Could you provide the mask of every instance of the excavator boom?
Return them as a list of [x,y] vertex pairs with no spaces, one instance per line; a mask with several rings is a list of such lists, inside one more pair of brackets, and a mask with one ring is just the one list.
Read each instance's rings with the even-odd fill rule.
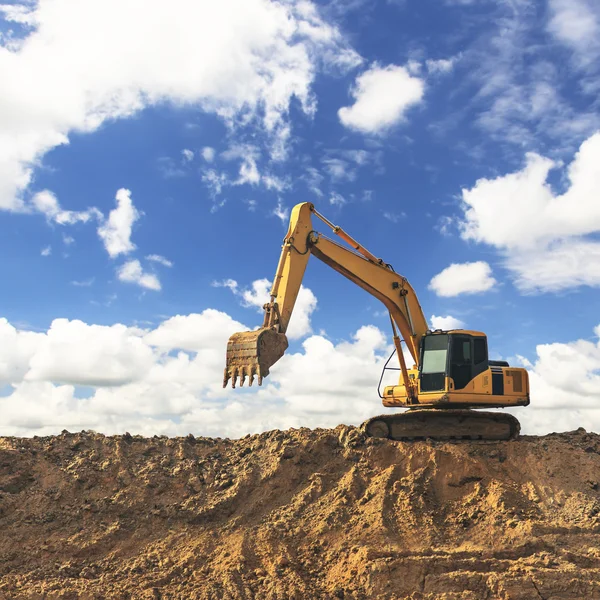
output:
[[[309,258],[311,254],[383,302],[389,310],[394,327],[398,328],[415,363],[418,364],[420,340],[428,328],[423,312],[414,291],[406,279],[394,271],[392,267],[371,253],[345,232],[317,212],[312,203],[303,203],[295,206],[292,212],[288,231],[284,239],[280,258],[272,286],[270,302],[266,304],[263,324],[260,330],[234,334],[228,342],[224,386],[231,380],[233,388],[238,380],[242,386],[247,376],[252,383],[252,374],[258,376],[259,386],[271,367],[280,358],[287,347],[287,340],[285,336]],[[322,220],[347,246],[342,245],[312,230],[312,214]],[[396,334],[395,342],[399,351],[399,358],[403,364],[403,354],[400,348],[400,339]],[[406,386],[411,385],[405,365],[402,366]]]

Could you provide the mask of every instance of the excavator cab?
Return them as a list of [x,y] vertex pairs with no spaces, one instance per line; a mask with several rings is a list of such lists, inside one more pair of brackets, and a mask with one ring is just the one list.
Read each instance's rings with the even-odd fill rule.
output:
[[474,334],[474,332],[463,332],[445,333],[441,332],[425,335],[422,339],[422,352],[420,386],[421,392],[428,392],[446,390],[446,376],[451,378],[450,388],[456,390],[463,389],[474,377],[488,368],[487,337],[483,334]]

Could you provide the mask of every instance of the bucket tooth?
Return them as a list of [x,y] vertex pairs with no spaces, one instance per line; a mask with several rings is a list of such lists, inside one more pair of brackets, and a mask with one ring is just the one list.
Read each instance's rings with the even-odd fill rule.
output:
[[258,385],[262,385],[263,378],[269,374],[270,367],[278,361],[283,355],[288,346],[288,342],[285,334],[279,333],[271,328],[262,328],[255,331],[236,333],[231,336],[227,344],[226,365],[224,372],[223,387],[226,387],[230,379],[234,389],[239,379],[239,385],[243,386],[247,378],[251,387],[256,377]]

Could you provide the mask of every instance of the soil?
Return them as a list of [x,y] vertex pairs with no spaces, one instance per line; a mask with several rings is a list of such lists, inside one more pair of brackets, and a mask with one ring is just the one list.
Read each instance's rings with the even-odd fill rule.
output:
[[33,438],[0,438],[0,598],[22,599],[313,599],[540,599],[547,600],[600,598],[600,436],[580,430],[506,442],[397,442],[365,438],[356,427],[339,426],[335,429],[274,431],[237,440],[226,439],[106,436],[92,432]]

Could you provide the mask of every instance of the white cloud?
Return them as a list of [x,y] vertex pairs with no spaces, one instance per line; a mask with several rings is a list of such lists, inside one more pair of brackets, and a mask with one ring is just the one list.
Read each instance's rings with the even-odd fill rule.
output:
[[[553,140],[558,152],[568,152],[600,126],[600,116],[592,104],[600,89],[600,71],[596,68],[595,74],[572,69],[566,79],[564,70],[556,59],[561,49],[549,41],[533,45],[531,40],[540,36],[540,28],[543,24],[533,2],[515,1],[488,3],[491,11],[481,24],[480,36],[459,55],[466,78],[459,84],[460,92],[456,96],[458,103],[449,102],[455,107],[446,120],[447,133],[464,129],[474,123],[485,131],[494,142],[507,142],[522,148],[540,149],[549,140]],[[574,7],[583,3],[582,0],[561,0],[554,4]],[[551,9],[542,11],[552,17],[552,1],[545,3]],[[590,96],[585,100],[578,94],[582,89]],[[498,146],[492,146],[493,156],[497,156]],[[479,152],[486,151],[485,141],[479,148]],[[587,5],[599,5],[592,0]]]
[[41,251],[41,256],[48,257],[46,256],[50,256],[52,251],[51,246],[45,246]]
[[29,369],[24,379],[28,381],[44,381],[95,386],[122,385],[141,378],[148,372],[155,360],[151,348],[144,343],[138,330],[118,324],[110,327],[86,324],[77,320],[55,319],[47,333],[42,335],[42,340],[29,362]]
[[600,52],[600,6],[593,0],[549,0],[550,18],[548,25],[549,31],[560,41],[575,50],[579,61],[582,66],[588,66],[590,62],[596,58]]
[[498,282],[491,276],[492,271],[488,263],[481,261],[475,262],[458,264],[454,263],[433,277],[428,287],[439,296],[446,297],[453,297],[462,294],[469,294],[485,292],[493,287]]
[[211,147],[207,146],[202,148],[202,156],[205,161],[211,163],[214,161],[215,155],[215,149]]
[[[494,246],[506,256],[506,266],[513,272],[518,286],[525,291],[562,289],[582,285],[600,286],[600,273],[593,258],[600,255],[600,244],[592,238],[585,237],[600,232],[600,203],[597,198],[600,187],[600,131],[585,141],[566,170],[565,191],[557,195],[548,183],[549,171],[561,167],[559,163],[533,153],[527,154],[526,163],[522,170],[492,179],[479,179],[473,188],[462,190],[464,218],[461,224],[463,238]],[[511,218],[516,214],[520,214],[518,219]]]
[[238,179],[232,182],[232,185],[241,185],[246,184],[257,185],[261,180],[261,176],[258,170],[257,163],[260,156],[260,151],[257,146],[250,144],[234,144],[225,151],[220,154],[226,161],[241,160]]
[[157,263],[169,268],[173,267],[173,262],[164,257],[160,255],[154,254],[150,254],[152,255],[147,255],[145,258],[150,261]]
[[351,167],[347,161],[339,158],[325,158],[321,160],[325,169],[331,177],[333,181],[355,181],[357,173],[355,169]]
[[323,196],[323,192],[320,188],[322,182],[324,178],[321,174],[316,168],[312,167],[306,167],[306,173],[301,177],[304,179],[309,190],[313,193],[319,198]]
[[533,363],[525,359],[521,359],[529,373],[532,402],[530,407],[516,412],[525,429],[540,432],[569,430],[582,426],[589,430],[600,432],[600,342],[598,338],[600,331],[600,325],[594,331],[596,340],[592,341],[582,339],[566,343],[552,343],[538,345],[536,349],[537,357]]
[[450,59],[426,60],[426,66],[429,73],[434,75],[437,74],[446,74],[452,71],[456,58],[452,58]]
[[585,285],[597,288],[600,284],[600,243],[580,240],[557,241],[540,251],[522,253],[518,252],[511,252],[506,260],[506,266],[513,272],[516,286],[524,292],[556,292]]
[[0,384],[4,384],[22,381],[29,369],[29,362],[36,352],[43,339],[44,335],[39,333],[27,331],[19,331],[4,318],[0,317]]
[[[4,319],[0,319],[0,380],[11,385],[13,390],[0,402],[0,432],[4,435],[45,435],[67,430],[93,429],[102,432],[183,435],[189,432],[200,435],[237,437],[274,428],[334,426],[341,422],[354,424],[388,409],[382,409],[374,388],[391,348],[383,333],[374,326],[363,326],[349,339],[335,343],[320,334],[306,338],[297,352],[288,352],[273,368],[263,387],[250,391],[221,389],[225,347],[229,335],[248,328],[221,311],[208,309],[199,314],[178,315],[165,320],[154,329],[144,330],[119,324],[103,326],[62,319],[55,320],[47,332],[37,333],[17,330]],[[600,431],[600,343],[598,339],[539,345],[534,362],[524,361],[530,373],[532,404],[528,408],[510,410],[519,417],[525,435],[570,430],[582,425],[589,430]],[[87,387],[85,397],[79,397],[75,385]]]
[[138,260],[130,260],[117,269],[117,275],[119,280],[123,282],[132,283],[136,284],[144,288],[158,291],[162,288],[158,277],[154,274],[148,273],[143,271],[141,264]]
[[211,284],[212,287],[225,287],[229,289],[233,292],[236,293],[238,289],[238,284],[236,280],[230,279],[225,279],[221,281],[213,281]]
[[339,108],[338,114],[341,123],[348,128],[355,129],[365,133],[383,133],[403,120],[406,112],[410,107],[420,102],[424,93],[424,84],[421,79],[410,75],[406,68],[393,65],[382,67],[375,65],[357,77],[354,88],[351,92],[356,102],[351,106]]
[[[261,313],[264,305],[270,301],[270,292],[272,285],[268,279],[264,278],[252,282],[250,289],[246,289],[239,292],[243,305],[247,307],[256,307]],[[233,281],[232,285],[225,285],[235,293],[237,289],[237,282]],[[227,284],[232,280],[226,280]]]
[[99,227],[97,231],[100,238],[103,242],[105,248],[111,258],[113,258],[121,254],[128,254],[137,247],[131,242],[131,236],[133,223],[139,219],[140,214],[134,206],[131,197],[131,193],[128,189],[120,188],[116,194],[116,199],[117,207],[111,211],[107,220]]
[[441,316],[431,315],[431,327],[433,330],[438,329],[446,330],[459,329],[464,329],[465,323],[461,320],[452,316]]
[[249,184],[256,185],[260,182],[261,178],[256,162],[252,157],[246,157],[241,163],[238,180],[234,183],[237,185]]
[[287,224],[288,220],[289,220],[290,212],[289,208],[285,207],[279,198],[276,206],[271,213],[274,217],[275,216],[280,219],[282,223]]
[[186,164],[185,160],[180,161],[176,161],[170,157],[166,156],[157,158],[157,165],[158,169],[164,178],[168,179],[173,178],[180,178],[186,176],[187,172],[186,169],[181,166],[181,164]]
[[164,321],[155,329],[145,334],[143,338],[146,343],[168,352],[174,349],[192,352],[201,352],[206,349],[223,350],[224,345],[231,334],[249,329],[225,313],[212,309],[206,309],[202,314],[177,315]]
[[393,223],[397,223],[401,220],[405,218],[407,216],[405,212],[397,213],[389,211],[384,211],[382,214],[385,219],[388,220]]
[[[251,393],[221,389],[224,351],[229,334],[248,329],[222,312],[209,309],[200,314],[172,317],[148,332],[119,325],[108,327],[61,320],[53,323],[48,333],[35,334],[33,347],[23,350],[17,360],[16,345],[26,339],[4,338],[2,346],[12,361],[18,363],[18,379],[11,379],[14,391],[0,403],[0,433],[7,434],[57,433],[63,429],[93,429],[107,433],[127,431],[146,434],[165,433],[173,435],[191,432],[199,435],[240,436],[250,432],[294,426],[336,426],[340,421],[357,423],[382,409],[372,389],[389,350],[383,334],[375,327],[361,327],[350,340],[333,344],[322,336],[313,336],[304,341],[301,351],[286,356],[273,367],[264,387]],[[72,383],[57,385],[58,380],[94,387],[88,397],[78,399]],[[29,332],[16,332],[12,327],[11,333],[27,337]],[[332,377],[338,384],[331,388]]]
[[224,172],[219,173],[214,169],[204,169],[202,180],[211,190],[214,197],[222,193],[223,189],[228,186],[249,185],[253,186],[262,185],[268,190],[273,190],[280,192],[289,189],[291,185],[288,180],[276,176],[269,172],[261,173],[258,167],[258,163],[261,157],[261,150],[253,144],[244,144],[234,143],[225,151],[221,153],[221,157],[227,161],[240,160],[238,178],[232,178]]
[[189,162],[193,161],[195,155],[193,151],[189,149],[183,149],[182,151],[182,155],[185,162]]
[[10,18],[36,24],[16,45],[0,47],[0,77],[3,83],[0,104],[0,209],[24,210],[24,193],[32,180],[34,169],[50,149],[68,143],[71,132],[93,132],[107,120],[129,117],[147,106],[167,102],[190,105],[221,116],[231,128],[239,124],[258,124],[277,144],[289,134],[288,109],[292,98],[297,98],[302,111],[311,116],[316,108],[311,86],[318,69],[349,69],[362,61],[347,45],[337,28],[323,21],[313,4],[307,1],[277,3],[266,0],[224,0],[220,2],[196,2],[189,0],[145,3],[142,11],[138,0],[63,0],[40,0],[36,5],[16,4],[4,12]]
[[346,204],[347,202],[343,196],[337,192],[333,191],[332,191],[329,198],[329,202],[331,205],[340,207]]
[[44,190],[37,193],[32,197],[31,204],[35,210],[45,215],[48,221],[56,223],[60,225],[72,225],[78,222],[86,223],[92,219],[102,219],[102,214],[97,208],[91,208],[85,211],[77,211],[63,210],[60,205],[55,195],[50,190]]
[[[359,168],[366,165],[371,164],[375,165],[375,173],[379,175],[382,171],[381,161],[382,151],[368,151],[363,149],[343,150],[338,150],[328,149],[321,161],[324,168],[334,182],[345,181],[354,181],[357,176]],[[314,179],[322,176],[315,169],[309,170],[310,176]],[[317,183],[317,188],[320,181],[320,179]]]
[[217,212],[219,210],[226,204],[227,200],[225,197],[224,199],[218,200],[214,200],[209,213],[213,214]]
[[35,14],[32,8],[25,5],[14,4],[12,5],[2,4],[0,7],[0,13],[3,14],[6,21],[13,22],[25,25],[32,26],[36,24],[35,18]]
[[76,287],[91,287],[95,281],[95,277],[92,277],[86,280],[76,281],[78,280],[71,281],[71,285],[75,286]]
[[210,190],[213,197],[221,194],[224,187],[231,184],[231,182],[226,173],[220,173],[213,169],[207,169],[202,175],[202,180]]
[[261,177],[262,184],[269,190],[274,190],[278,192],[282,192],[291,188],[291,183],[287,178],[283,178],[270,174],[266,174]]

